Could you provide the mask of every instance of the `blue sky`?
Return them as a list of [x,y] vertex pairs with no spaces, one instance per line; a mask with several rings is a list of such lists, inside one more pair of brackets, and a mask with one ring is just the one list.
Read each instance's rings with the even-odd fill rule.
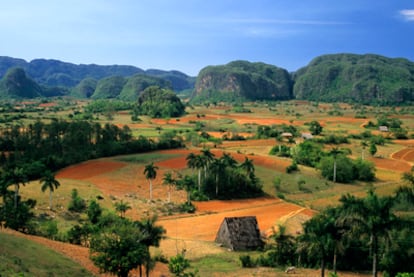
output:
[[137,66],[144,69],[155,68],[167,70],[175,69],[194,76],[205,66],[223,64],[236,60],[260,61],[294,71],[306,65],[316,56],[334,53],[353,53],[360,54],[371,53],[392,57],[404,57],[414,62],[414,0],[350,0],[344,1],[322,0],[116,0],[18,0],[8,1],[0,0],[0,56],[11,56],[29,61],[38,58],[56,59],[77,64],[125,64]]

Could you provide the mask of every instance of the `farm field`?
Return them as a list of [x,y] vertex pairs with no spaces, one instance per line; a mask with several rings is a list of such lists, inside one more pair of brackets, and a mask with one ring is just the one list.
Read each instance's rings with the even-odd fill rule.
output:
[[[367,130],[364,126],[370,121],[374,122],[381,111],[374,107],[368,107],[364,118],[356,118],[356,109],[349,105],[315,104],[303,101],[280,102],[272,106],[262,103],[245,104],[250,113],[233,113],[230,106],[221,105],[212,107],[197,106],[188,109],[188,114],[180,118],[160,119],[142,118],[141,122],[132,122],[128,113],[118,112],[111,121],[100,119],[101,124],[108,122],[122,126],[127,125],[134,135],[143,134],[156,138],[165,130],[179,131],[184,137],[188,130],[193,130],[197,121],[203,123],[205,132],[216,138],[239,136],[243,136],[246,140],[201,141],[196,144],[186,141],[186,148],[104,158],[88,161],[62,169],[55,176],[62,185],[54,194],[55,212],[48,211],[48,193],[41,193],[39,182],[34,181],[21,188],[23,198],[33,198],[38,201],[36,213],[52,213],[58,222],[59,231],[64,232],[74,223],[65,219],[65,212],[69,202],[71,189],[76,188],[81,196],[88,201],[100,197],[99,204],[109,210],[114,210],[114,203],[121,200],[133,207],[125,213],[130,219],[141,219],[157,213],[159,225],[165,227],[167,237],[154,252],[170,257],[185,249],[187,258],[199,268],[201,276],[286,276],[284,272],[267,269],[242,269],[238,264],[238,254],[229,252],[214,243],[215,236],[224,217],[237,216],[256,216],[261,233],[266,237],[280,224],[286,225],[289,233],[296,234],[301,232],[301,224],[323,208],[337,203],[341,195],[348,193],[364,197],[368,187],[373,186],[380,195],[390,195],[401,183],[401,174],[410,170],[414,163],[414,139],[394,140],[378,148],[377,154],[371,156],[361,146],[357,139],[339,146],[351,149],[351,157],[358,158],[365,152],[366,158],[376,165],[376,181],[371,183],[357,182],[349,184],[334,183],[321,177],[319,172],[312,168],[299,166],[299,172],[287,174],[286,169],[291,163],[290,159],[269,155],[271,148],[279,144],[291,146],[302,142],[303,138],[295,138],[295,143],[284,140],[253,138],[259,125],[294,125],[300,132],[309,133],[308,121],[318,120],[323,127],[323,134],[358,134]],[[187,166],[186,156],[191,153],[198,153],[204,147],[208,147],[217,158],[228,152],[240,163],[247,157],[253,161],[257,175],[262,181],[266,196],[252,199],[221,201],[217,200],[194,202],[197,211],[193,214],[170,214],[168,206],[168,187],[162,184],[164,173],[171,172],[194,174]],[[149,201],[149,185],[143,173],[145,165],[152,161],[158,168],[153,190],[153,202]],[[228,268],[218,268],[214,275],[202,261],[222,259],[228,255]],[[404,114],[401,118],[409,136],[414,134],[414,116],[412,110],[410,115]],[[186,191],[174,189],[171,194],[171,203],[185,203]],[[153,276],[169,275],[165,265],[157,265]],[[319,272],[301,269],[294,276],[319,276]],[[276,177],[280,178],[283,191],[282,199],[272,183]],[[300,180],[306,180],[307,192],[297,186]],[[76,260],[97,275],[96,268]],[[372,133],[390,137],[391,133],[382,133],[372,128]],[[86,252],[82,250],[63,251],[59,250],[70,257],[72,252]],[[62,111],[59,116],[65,117],[70,111]],[[358,276],[351,273],[344,273],[339,276]]]

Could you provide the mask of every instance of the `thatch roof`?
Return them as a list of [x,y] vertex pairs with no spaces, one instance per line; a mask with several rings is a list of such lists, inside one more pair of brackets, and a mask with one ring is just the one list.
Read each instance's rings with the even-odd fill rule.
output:
[[246,250],[255,250],[263,246],[263,241],[261,240],[260,231],[258,225],[257,220],[255,216],[249,216],[245,217],[225,217],[218,231],[215,241],[225,247],[235,251]]

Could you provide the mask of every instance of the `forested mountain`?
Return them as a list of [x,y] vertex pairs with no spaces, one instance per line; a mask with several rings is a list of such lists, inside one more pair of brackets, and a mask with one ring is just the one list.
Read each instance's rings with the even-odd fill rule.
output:
[[43,91],[41,87],[34,81],[30,78],[26,76],[26,74],[24,70],[20,68],[13,68],[8,70],[5,76],[0,81],[0,98],[4,99],[9,98],[32,98],[39,97],[43,95]]
[[177,71],[166,71],[154,69],[144,70],[131,66],[115,65],[111,66],[89,65],[77,65],[54,60],[37,59],[30,62],[8,57],[0,57],[0,98],[25,98],[71,95],[76,97],[100,99],[105,98],[116,98],[124,100],[136,100],[139,94],[149,86],[157,86],[176,91],[193,90],[192,101],[209,101],[278,100],[299,99],[328,102],[353,102],[365,104],[393,105],[414,102],[414,62],[400,58],[391,58],[370,54],[363,55],[349,54],[331,54],[317,57],[306,66],[291,74],[282,68],[260,62],[234,61],[224,65],[208,66],[201,70],[196,79]]
[[263,63],[252,63],[245,61],[234,61],[225,65],[213,66],[208,66],[201,70],[197,78],[194,93],[194,98],[199,100],[206,99],[228,100],[244,98],[250,100],[287,100],[293,98],[292,91],[292,85],[289,73],[284,69],[271,65]]
[[296,98],[316,101],[333,102],[337,101],[344,102],[354,102],[366,104],[396,104],[414,100],[414,63],[404,59],[394,59],[372,54],[363,55],[347,54],[336,54],[334,55],[326,55],[318,57],[311,61],[308,66],[302,68],[294,74],[294,94]]
[[120,76],[125,77],[132,76],[136,74],[140,74],[158,77],[170,81],[174,90],[179,91],[186,89],[192,89],[194,86],[195,78],[187,75],[178,71],[167,71],[150,69],[146,71],[137,67],[126,65],[110,65],[82,64],[78,65],[57,60],[37,59],[27,62],[22,59],[18,59],[4,56],[0,56],[0,78],[4,76],[9,69],[13,67],[18,67],[23,68],[28,76],[29,76],[40,85],[52,86],[73,87],[77,86],[83,79],[90,78],[98,80],[112,76]]

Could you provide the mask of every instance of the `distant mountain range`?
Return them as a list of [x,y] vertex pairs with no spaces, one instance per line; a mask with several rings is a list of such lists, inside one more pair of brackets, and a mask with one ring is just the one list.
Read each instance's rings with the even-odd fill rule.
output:
[[[27,98],[43,96],[52,96],[72,94],[81,97],[93,97],[97,98],[104,97],[106,84],[111,81],[105,78],[122,79],[121,83],[128,85],[125,89],[125,94],[119,98],[136,98],[137,95],[124,96],[131,93],[131,82],[138,84],[137,89],[144,89],[149,85],[158,85],[162,87],[167,87],[177,92],[194,88],[195,78],[178,71],[167,71],[154,69],[144,70],[137,67],[126,65],[113,65],[107,66],[91,64],[89,65],[82,64],[78,65],[56,60],[37,59],[27,62],[22,59],[18,59],[4,56],[0,56],[0,98],[10,97],[15,98]],[[17,81],[20,77],[24,79],[20,80],[27,85],[36,83],[37,88],[32,88],[27,91],[28,87],[21,87]],[[85,84],[89,84],[89,92],[81,91],[85,88]],[[118,96],[112,91],[107,93],[113,96]],[[95,95],[94,90],[98,88],[100,89]],[[107,89],[114,89],[110,85]],[[122,87],[119,91],[120,93],[124,88]],[[16,72],[16,68],[21,69]]]
[[414,63],[406,59],[399,58],[395,59],[371,54],[362,55],[350,54],[334,54],[320,56],[311,61],[308,65],[290,74],[284,69],[271,65],[241,61],[232,62],[225,65],[205,67],[197,77],[193,98],[203,100],[210,99],[225,99],[244,98],[250,100],[275,100],[298,99],[327,102],[341,102],[384,105],[409,104],[414,101]]
[[28,98],[70,95],[76,97],[97,99],[110,98],[129,100],[136,100],[139,94],[148,86],[155,85],[179,92],[184,90],[191,91],[193,100],[203,101],[264,100],[277,100],[300,99],[315,101],[332,102],[338,101],[381,105],[410,103],[414,101],[414,63],[404,58],[391,58],[370,54],[363,55],[349,54],[333,54],[316,57],[306,66],[290,74],[286,69],[263,63],[253,63],[246,61],[234,61],[225,65],[208,66],[201,70],[197,77],[192,77],[178,71],[144,70],[134,66],[122,65],[103,66],[99,65],[77,65],[55,60],[36,59],[30,62],[10,57],[0,57],[0,98]]

